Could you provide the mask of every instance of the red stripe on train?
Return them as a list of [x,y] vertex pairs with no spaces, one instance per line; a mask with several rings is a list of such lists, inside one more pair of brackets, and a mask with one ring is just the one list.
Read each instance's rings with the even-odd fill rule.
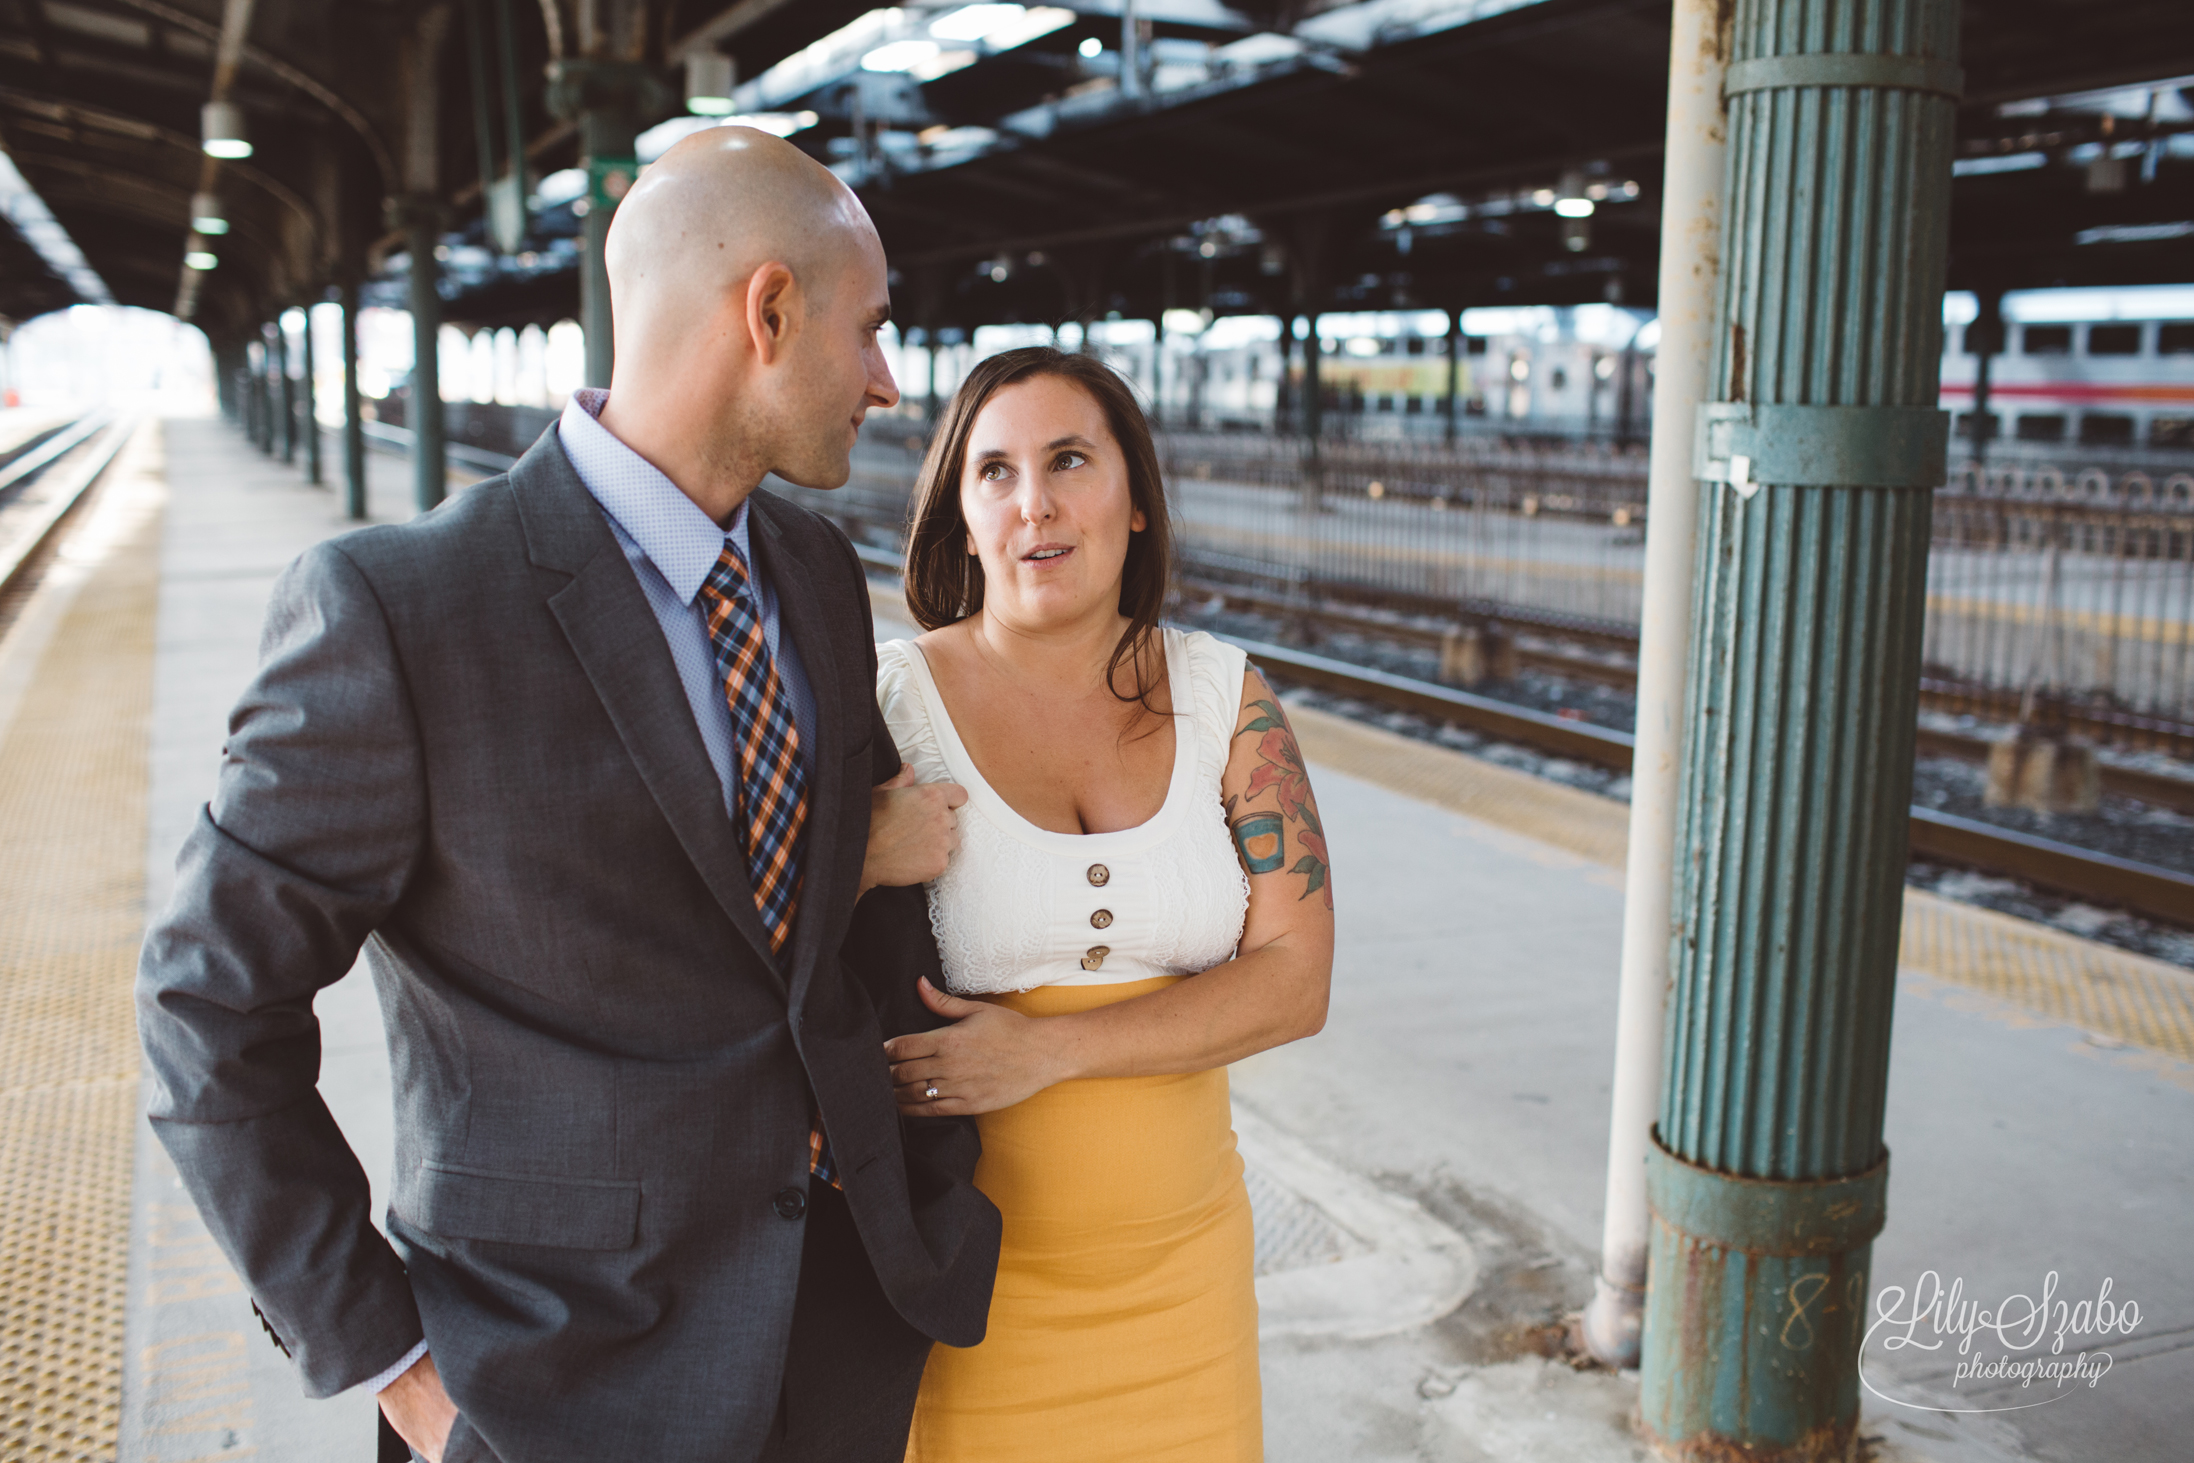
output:
[[[2055,382],[2037,384],[2015,383],[1991,383],[1991,398],[2024,401],[2050,400],[2083,403],[2125,402],[2131,404],[2158,403],[2194,403],[2194,384],[2139,384],[2119,385],[2103,383]],[[1974,393],[1972,384],[1946,384],[1941,389],[1942,398],[1970,399]]]

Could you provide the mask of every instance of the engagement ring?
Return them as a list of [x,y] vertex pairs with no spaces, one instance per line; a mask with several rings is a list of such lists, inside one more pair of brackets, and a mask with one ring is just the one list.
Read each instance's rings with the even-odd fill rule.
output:
[[939,1090],[935,1083],[931,1083],[926,1086],[925,1095],[926,1099],[934,1099],[938,1097]]

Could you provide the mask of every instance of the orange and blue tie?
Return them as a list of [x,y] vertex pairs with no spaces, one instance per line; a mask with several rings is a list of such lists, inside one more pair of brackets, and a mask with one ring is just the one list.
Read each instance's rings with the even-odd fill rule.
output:
[[[704,581],[700,592],[717,669],[722,677],[733,727],[738,820],[757,908],[774,954],[782,955],[793,930],[801,886],[800,849],[808,813],[807,783],[800,756],[800,737],[788,696],[769,650],[746,563],[727,534],[720,557]],[[810,1169],[818,1178],[837,1185],[834,1165],[818,1118],[810,1137]]]

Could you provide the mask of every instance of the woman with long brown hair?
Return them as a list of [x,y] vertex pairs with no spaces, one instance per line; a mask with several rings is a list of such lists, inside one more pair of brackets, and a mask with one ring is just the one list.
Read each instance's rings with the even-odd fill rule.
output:
[[923,1000],[952,1024],[887,1043],[899,1104],[907,1115],[977,1115],[984,1148],[976,1180],[1004,1215],[1003,1249],[987,1338],[973,1349],[935,1348],[924,1376],[908,1457],[921,1463],[1256,1460],[1262,1457],[1252,1228],[1228,1106],[1226,1064],[1321,1029],[1334,940],[1326,846],[1300,756],[1276,697],[1236,647],[1160,624],[1171,566],[1167,510],[1150,429],[1126,384],[1095,359],[1036,347],[983,360],[960,386],[936,434],[918,486],[907,565],[907,603],[926,634],[879,647],[879,705],[916,779],[964,786],[957,850],[928,893],[949,992],[923,988]]

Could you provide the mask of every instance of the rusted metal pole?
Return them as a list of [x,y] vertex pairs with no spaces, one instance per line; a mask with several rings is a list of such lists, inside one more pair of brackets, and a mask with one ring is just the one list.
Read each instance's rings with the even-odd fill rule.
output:
[[1649,1227],[1644,1168],[1660,1094],[1664,1003],[1668,972],[1678,779],[1687,675],[1698,486],[1692,474],[1692,422],[1706,389],[1721,246],[1725,119],[1722,97],[1729,13],[1725,0],[1677,0],[1674,5],[1661,220],[1657,361],[1649,476],[1640,654],[1612,1111],[1601,1266],[1582,1331],[1592,1355],[1609,1366],[1636,1367],[1645,1293]]
[[1871,1244],[1885,1220],[1888,1159],[1882,1136],[1908,822],[1932,492],[1942,482],[1948,419],[1937,409],[1957,70],[1957,0],[1735,0],[1724,94],[1728,101],[1727,215],[1709,402],[1699,410],[1695,473],[1703,480],[1690,694],[1679,812],[1677,920],[1660,1121],[1646,1176],[1653,1221],[1642,1349],[1640,1419],[1663,1457],[1724,1463],[1841,1463],[1854,1447]]

